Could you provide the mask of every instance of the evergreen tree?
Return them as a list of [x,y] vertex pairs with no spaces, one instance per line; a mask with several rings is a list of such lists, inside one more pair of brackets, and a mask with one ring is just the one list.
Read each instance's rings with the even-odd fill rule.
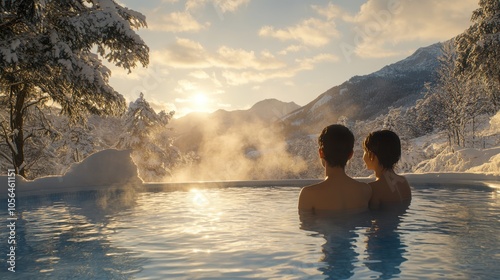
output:
[[[171,147],[172,140],[163,133],[168,123],[173,116],[175,112],[166,113],[162,111],[158,114],[154,111],[141,93],[139,98],[135,102],[131,102],[125,116],[123,125],[124,131],[120,137],[117,147],[121,149],[133,149],[132,156],[139,170],[139,174],[143,180],[148,181],[157,180],[169,175],[169,167],[175,160],[176,150]],[[160,140],[158,135],[162,135]]]
[[145,17],[141,14],[123,7],[112,0],[84,0],[50,1],[21,0],[17,1],[0,1],[0,96],[5,99],[2,107],[9,112],[8,120],[1,120],[2,136],[10,152],[10,158],[6,153],[0,154],[13,165],[19,175],[26,176],[26,141],[29,136],[25,124],[29,117],[31,107],[42,106],[51,99],[60,107],[60,112],[68,116],[74,121],[84,119],[85,113],[100,115],[124,113],[125,107],[125,99],[109,85],[110,70],[103,66],[97,54],[91,51],[96,50],[99,55],[114,64],[130,71],[139,63],[146,67],[148,63],[148,48],[142,40],[133,30],[146,26]]
[[500,25],[500,0],[480,0],[478,9],[473,12],[471,19],[473,23],[465,32],[457,37],[456,42],[457,60],[456,75],[463,75],[481,79],[486,84],[489,94],[489,98],[493,105],[494,113],[500,108]]

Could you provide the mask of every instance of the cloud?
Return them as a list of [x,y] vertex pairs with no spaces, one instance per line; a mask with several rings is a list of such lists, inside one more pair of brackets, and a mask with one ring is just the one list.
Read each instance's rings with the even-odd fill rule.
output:
[[227,84],[235,86],[236,85],[242,85],[250,83],[261,83],[269,80],[278,79],[291,78],[297,75],[299,72],[313,69],[316,64],[327,62],[336,62],[340,58],[334,55],[322,53],[310,58],[296,59],[296,64],[276,71],[255,71],[251,70],[247,71],[223,71],[222,75],[225,79]]
[[[316,64],[328,62],[336,62],[340,58],[332,54],[322,53],[317,54],[311,57],[307,57],[290,61],[286,61],[279,59],[269,51],[265,50],[258,52],[224,46],[219,47],[216,51],[210,52],[199,43],[186,38],[177,38],[176,42],[162,50],[153,52],[156,62],[171,67],[179,69],[193,69],[188,75],[199,80],[208,80],[212,82],[212,87],[221,88],[224,82],[228,85],[241,85],[251,83],[261,83],[272,79],[291,78],[301,71],[310,70],[314,68]],[[192,91],[197,89],[196,84],[185,79],[178,82],[175,91],[180,92]],[[293,47],[288,47],[289,51],[302,49],[300,46]],[[217,78],[216,71],[222,76],[222,82]],[[212,74],[207,74],[207,69],[213,69]],[[207,86],[199,86],[205,88]]]
[[153,51],[152,54],[158,58],[157,62],[168,66],[180,68],[207,68],[212,66],[209,59],[210,55],[208,53],[200,43],[187,39],[177,38],[176,42],[167,47],[166,49],[162,50]]
[[321,47],[326,45],[330,42],[332,38],[338,38],[340,34],[336,27],[336,25],[333,21],[317,18],[311,18],[304,20],[294,26],[281,29],[277,29],[271,26],[265,26],[260,29],[258,34],[262,37],[269,37],[276,38],[283,41],[297,41],[307,46],[317,47]]
[[310,69],[314,68],[314,65],[319,63],[328,62],[335,62],[339,61],[339,57],[332,54],[324,53],[322,53],[310,58],[301,59],[297,59],[297,61],[301,66],[302,69]]
[[154,55],[150,54],[151,61],[150,65],[146,68],[139,67],[134,69],[131,73],[106,61],[104,62],[107,67],[109,67],[112,72],[111,78],[114,84],[121,84],[119,85],[127,84],[128,86],[122,88],[119,92],[126,97],[134,96],[136,98],[140,92],[147,93],[154,92],[160,88],[164,87],[170,74],[169,69],[164,65],[157,63]]
[[176,33],[181,32],[197,32],[205,29],[211,25],[208,22],[203,24],[199,23],[189,12],[182,11],[184,12],[175,12],[159,17],[155,20],[151,21],[149,25],[149,30],[172,32]]
[[214,66],[225,68],[242,69],[251,68],[259,70],[276,69],[282,68],[287,65],[277,59],[268,51],[262,51],[258,57],[254,51],[248,51],[241,49],[235,49],[223,46],[218,49],[216,54],[211,58]]
[[186,1],[186,10],[193,10],[201,8],[205,6],[208,2],[212,2],[213,7],[218,11],[222,13],[230,12],[234,12],[244,5],[246,5],[251,1],[249,0],[215,0],[211,1],[205,0],[190,0]]
[[328,20],[332,20],[340,18],[341,19],[345,21],[351,21],[352,17],[341,8],[339,6],[335,5],[330,2],[326,7],[324,6],[313,5],[311,6],[314,11],[319,15],[323,16],[324,17]]
[[[175,90],[176,92],[183,93],[183,92],[196,90],[198,89],[198,85],[195,83],[185,79],[181,80],[180,80],[177,82],[178,86]],[[176,102],[179,102],[181,101],[177,101],[177,99],[176,98]]]
[[[281,28],[270,26],[264,26],[259,31],[260,37],[269,37],[278,39],[282,41],[298,41],[300,45],[294,44],[277,53],[281,55],[286,55],[292,52],[296,52],[306,47],[323,47],[329,44],[334,39],[343,38],[337,42],[347,59],[352,55],[364,58],[374,58],[389,57],[409,53],[404,44],[413,43],[426,44],[447,40],[463,32],[470,24],[469,19],[473,10],[477,7],[477,2],[469,0],[457,0],[451,4],[447,1],[424,0],[418,1],[386,0],[367,0],[357,13],[350,13],[335,4],[329,3],[325,5],[312,5],[311,7],[316,16],[302,21],[292,26]],[[340,32],[336,24],[341,21],[349,30]]]
[[158,113],[161,111],[169,112],[172,111],[176,111],[176,107],[173,103],[163,102],[165,101],[160,101],[154,98],[153,99],[149,99],[146,95],[146,98],[151,107]]
[[222,75],[228,85],[236,86],[251,83],[260,83],[264,82],[268,80],[280,78],[290,78],[296,75],[298,71],[295,69],[289,69],[282,71],[274,71],[272,72],[268,71],[264,72],[260,71],[223,71]]
[[208,1],[209,0],[187,0],[185,6],[187,11],[188,10],[195,10],[200,8],[204,6],[205,6]]
[[305,49],[305,46],[297,45],[291,45],[286,48],[278,52],[278,54],[282,55],[286,55],[290,53],[294,53],[298,52],[303,49]]
[[424,0],[418,1],[403,1],[369,0],[360,7],[359,13],[350,16],[346,15],[341,17],[352,24],[352,36],[340,44],[352,48],[352,52],[360,57],[373,58],[400,55],[407,50],[398,50],[398,46],[414,42],[422,42],[429,43],[448,40],[464,31],[470,24],[469,19],[473,10],[477,7],[477,1],[463,0],[454,1],[452,5],[447,1]]
[[196,71],[189,73],[189,76],[199,79],[207,79],[211,77],[204,71],[202,70],[196,70]]
[[249,0],[215,0],[214,3],[214,5],[220,9],[222,13],[230,12],[234,12],[240,7],[244,5],[246,5],[251,1]]
[[262,51],[257,55],[254,51],[250,51],[222,46],[215,52],[209,53],[200,43],[187,39],[178,38],[175,43],[163,50],[154,52],[159,58],[161,63],[172,67],[183,68],[209,68],[246,69],[254,69],[258,70],[277,69],[285,67],[287,64],[279,60],[268,51]]

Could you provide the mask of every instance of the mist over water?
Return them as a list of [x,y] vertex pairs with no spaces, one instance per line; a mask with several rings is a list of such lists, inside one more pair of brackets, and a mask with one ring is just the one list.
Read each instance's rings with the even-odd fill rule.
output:
[[305,160],[301,156],[291,153],[286,139],[279,125],[270,125],[264,121],[256,120],[232,119],[229,125],[221,120],[206,122],[201,129],[201,136],[196,144],[198,158],[189,165],[173,171],[172,181],[222,180],[254,180],[299,178],[301,173],[306,171],[308,167]]

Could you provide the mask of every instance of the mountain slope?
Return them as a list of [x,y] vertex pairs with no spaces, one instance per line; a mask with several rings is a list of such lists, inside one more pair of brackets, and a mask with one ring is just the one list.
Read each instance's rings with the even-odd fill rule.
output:
[[333,87],[308,104],[286,116],[282,119],[289,133],[316,133],[325,126],[337,122],[339,117],[344,116],[350,121],[366,120],[388,112],[390,107],[409,106],[414,105],[416,100],[420,98],[426,83],[434,83],[436,79],[436,71],[439,66],[439,58],[441,54],[442,43],[438,43],[419,49],[409,57],[401,61],[384,67],[380,70],[371,74],[363,76],[355,76],[338,86]]
[[175,119],[168,125],[174,129],[176,139],[174,145],[184,151],[196,150],[200,142],[205,137],[210,134],[218,134],[223,133],[231,128],[247,124],[256,123],[266,126],[270,125],[296,109],[301,107],[293,102],[283,102],[276,99],[267,99],[254,104],[250,109],[244,110],[233,110],[235,111],[218,110],[212,113],[200,113],[198,112],[192,113],[178,119]]

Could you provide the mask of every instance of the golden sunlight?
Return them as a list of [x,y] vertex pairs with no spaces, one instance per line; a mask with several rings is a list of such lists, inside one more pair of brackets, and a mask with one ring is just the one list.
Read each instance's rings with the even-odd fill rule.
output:
[[209,101],[208,97],[203,93],[199,92],[195,94],[191,99],[194,105],[195,105],[198,107],[204,108],[207,104]]
[[193,189],[189,192],[193,193],[193,197],[192,202],[193,200],[194,205],[199,206],[203,206],[208,204],[209,202],[205,195],[203,191],[197,189]]

